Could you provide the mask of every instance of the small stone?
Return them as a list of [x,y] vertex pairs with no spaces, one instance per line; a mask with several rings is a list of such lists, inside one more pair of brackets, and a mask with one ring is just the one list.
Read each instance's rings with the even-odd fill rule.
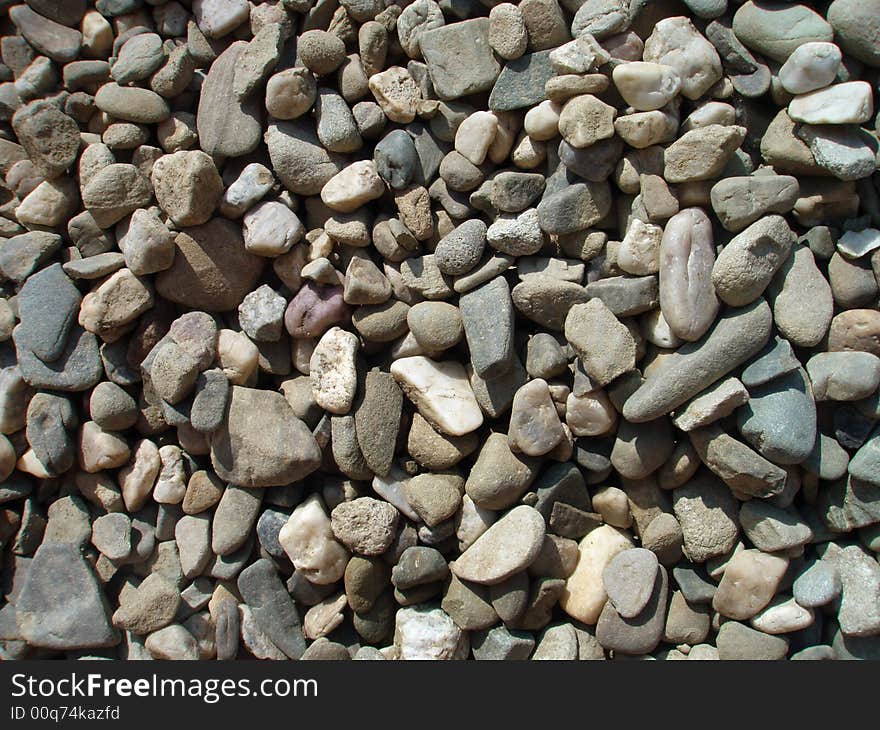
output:
[[676,412],[673,422],[678,428],[684,431],[689,431],[706,425],[729,415],[749,400],[749,393],[740,381],[732,377],[717,382],[688,402],[684,408]]
[[792,120],[812,125],[829,124],[861,124],[871,117],[873,110],[872,93],[870,85],[863,81],[851,81],[838,84],[797,96],[789,103],[788,114]]
[[223,184],[213,160],[203,151],[181,151],[160,157],[153,165],[151,179],[159,205],[178,226],[195,226],[207,223],[220,201],[223,191]]
[[526,568],[537,557],[544,540],[545,529],[543,519],[537,511],[530,507],[523,505],[516,507],[495,523],[472,544],[452,566],[453,572],[461,579],[483,584],[497,584],[514,574]]
[[534,379],[519,389],[514,397],[511,412],[508,439],[512,450],[524,453],[529,456],[542,456],[557,446],[564,436],[562,427],[547,382],[541,379]]
[[445,302],[421,302],[411,307],[407,314],[407,321],[411,333],[418,343],[422,347],[428,352],[436,353],[454,346],[462,339],[464,332],[462,321],[462,316],[458,308]]
[[643,610],[633,618],[623,618],[614,608],[610,600],[606,604],[601,613],[596,626],[596,637],[603,648],[611,649],[617,653],[637,655],[646,654],[655,649],[662,639],[666,622],[666,614],[668,598],[668,576],[664,567],[656,568],[653,590]]
[[445,101],[484,91],[489,91],[502,68],[493,55],[489,40],[490,21],[487,17],[469,20],[423,31],[419,37],[419,47],[427,65],[429,74],[438,97]]
[[80,147],[79,130],[75,121],[58,109],[56,105],[46,100],[38,100],[18,109],[12,117],[12,126],[18,139],[38,173],[48,179],[54,178],[66,172],[75,162]]
[[650,36],[645,40],[643,57],[645,61],[669,66],[676,71],[681,80],[681,93],[686,98],[694,100],[700,98],[722,75],[721,61],[713,45],[701,35],[690,20],[681,16],[662,19],[656,23]]
[[401,660],[453,660],[466,658],[469,648],[468,635],[456,626],[451,617],[440,608],[431,608],[427,606],[400,608],[395,617],[394,645],[399,650]]
[[795,580],[792,588],[794,598],[798,604],[807,608],[812,608],[826,605],[839,596],[842,586],[840,574],[832,563],[821,560],[817,560],[799,575]]
[[528,42],[528,35],[522,12],[519,7],[510,3],[501,3],[490,10],[489,21],[488,41],[493,50],[501,57],[506,60],[514,60],[523,55],[527,48]]
[[226,419],[220,428],[211,435],[211,459],[218,476],[235,484],[248,487],[283,485],[299,480],[316,469],[320,462],[320,450],[305,424],[295,416],[281,393],[233,386],[228,402]]
[[312,494],[294,510],[286,524],[280,530],[278,540],[298,572],[302,573],[310,582],[320,585],[328,585],[336,582],[343,576],[349,557],[349,553],[342,544],[337,541],[331,527],[331,520],[319,495]]
[[295,605],[280,579],[271,561],[261,558],[243,570],[237,580],[237,586],[245,603],[250,607],[256,623],[274,645],[283,651],[285,655],[291,659],[300,659],[305,652],[306,646],[301,627],[300,618]]
[[133,590],[125,594],[112,618],[113,625],[139,635],[146,635],[169,625],[173,620],[180,603],[180,593],[176,586],[166,577],[160,573],[152,573]]
[[831,26],[817,13],[806,5],[767,6],[749,1],[736,10],[733,21],[733,29],[737,37],[751,49],[780,63],[784,62],[797,47],[808,42],[822,41],[832,41],[833,32]]
[[694,182],[712,179],[719,176],[728,162],[745,139],[745,128],[738,126],[707,125],[687,132],[664,150],[664,165],[663,176],[668,183]]
[[393,506],[385,502],[368,497],[362,497],[349,502],[344,502],[334,508],[331,514],[333,534],[353,552],[369,556],[382,554],[387,550],[393,540],[398,520],[398,512]]
[[638,111],[650,111],[662,108],[678,94],[682,82],[674,68],[660,64],[637,61],[615,66],[613,72],[614,83],[626,102]]
[[[571,308],[565,321],[565,336],[580,358],[587,373],[599,386],[605,385],[635,366],[635,342],[627,327],[618,320],[601,300],[593,299],[584,304],[577,304]],[[600,339],[605,345],[599,351],[591,345]]]
[[797,179],[788,175],[756,175],[748,177],[727,177],[714,184],[710,192],[712,207],[725,229],[737,233],[766,214],[771,213],[785,214],[793,208],[799,195],[799,187]]
[[358,345],[357,338],[352,334],[334,326],[322,336],[310,359],[310,375],[313,391],[317,404],[332,413],[339,414],[348,413],[354,400],[357,374],[355,360]]
[[825,352],[812,356],[806,366],[811,381],[813,395],[816,400],[828,400],[851,401],[866,397],[875,391],[880,383],[880,358],[867,352]]
[[681,526],[684,538],[684,551],[687,558],[696,563],[702,563],[713,557],[726,554],[733,549],[739,534],[737,516],[738,504],[728,489],[714,476],[705,473],[673,491],[673,506],[675,515]]
[[472,270],[480,260],[485,246],[487,229],[484,223],[477,219],[465,221],[448,234],[438,243],[435,253],[435,259],[440,270],[451,275],[460,275]]
[[464,483],[462,478],[453,474],[436,474],[426,473],[415,476],[404,485],[404,493],[408,502],[424,522],[431,527],[437,526],[454,515],[460,506]]
[[228,484],[214,512],[211,528],[211,548],[215,555],[230,555],[243,546],[250,536],[258,516],[263,496],[261,491],[246,489]]
[[653,552],[640,548],[634,548],[617,553],[603,569],[603,583],[609,599],[617,612],[623,618],[634,618],[645,608],[653,592],[658,576],[658,562]]
[[778,74],[780,82],[785,90],[792,94],[801,94],[820,89],[829,85],[834,81],[842,59],[842,55],[840,49],[832,43],[824,42],[808,42],[799,46],[794,50],[780,69]]
[[565,141],[576,149],[586,148],[601,140],[609,138],[614,135],[613,121],[617,110],[589,94],[574,97],[565,103],[559,116],[559,132]]
[[722,660],[782,660],[787,656],[789,645],[785,638],[772,636],[761,631],[755,630],[736,621],[727,621],[720,627],[716,641],[718,650],[718,658]]
[[713,608],[723,615],[736,620],[744,620],[753,617],[770,603],[788,566],[788,559],[751,549],[741,551],[735,554],[728,563],[712,602]]

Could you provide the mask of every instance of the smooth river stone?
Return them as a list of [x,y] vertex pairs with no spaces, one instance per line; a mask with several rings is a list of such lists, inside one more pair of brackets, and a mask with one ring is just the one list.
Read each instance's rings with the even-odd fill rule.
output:
[[851,81],[835,85],[797,96],[789,103],[788,114],[792,120],[812,125],[831,124],[861,124],[869,120],[873,113],[873,101],[871,85],[864,81]]
[[234,157],[250,154],[261,141],[261,107],[259,95],[254,95],[243,101],[238,98],[233,89],[235,73],[242,55],[248,47],[248,42],[236,41],[229,46],[211,65],[203,83],[197,113],[197,126],[200,146],[209,156]]
[[737,233],[767,213],[787,213],[795,206],[799,193],[799,186],[797,178],[787,175],[755,175],[746,177],[727,177],[714,184],[710,192],[710,198],[713,209],[726,230]]
[[699,339],[714,322],[719,306],[711,276],[715,260],[715,252],[711,222],[706,214],[699,208],[686,208],[670,218],[666,225],[660,247],[659,291],[661,311],[672,332],[683,340],[692,341]]
[[750,390],[748,402],[737,411],[737,425],[744,438],[762,455],[777,464],[799,464],[809,456],[816,438],[816,409],[809,382],[803,370],[799,369]]
[[579,544],[579,560],[573,573],[567,578],[565,588],[559,600],[559,605],[569,616],[589,625],[595,625],[608,598],[603,581],[603,573],[607,565],[619,553],[634,546],[625,532],[606,524],[595,528],[584,537]]
[[756,3],[751,1],[742,4],[733,17],[733,29],[736,37],[750,49],[780,63],[784,62],[798,46],[808,42],[833,40],[833,31],[830,25],[814,10],[804,5],[782,2]]
[[796,237],[783,217],[773,214],[758,220],[732,239],[719,254],[712,271],[712,280],[719,298],[730,306],[743,306],[760,297],[776,272],[786,260]]
[[766,459],[746,445],[729,435],[719,425],[714,424],[688,433],[690,440],[704,464],[727,484],[733,491],[746,495],[764,498],[780,493],[785,487],[788,472]]
[[656,419],[684,403],[747,360],[761,349],[769,339],[772,323],[770,308],[762,298],[745,307],[728,310],[701,340],[686,344],[660,362],[643,383],[624,403],[623,416],[631,422],[643,422]]
[[777,272],[767,289],[773,309],[774,321],[779,332],[793,344],[800,347],[815,347],[827,333],[834,312],[834,303],[831,285],[816,265],[813,253],[806,245],[795,248]]
[[712,602],[713,608],[726,617],[738,620],[749,619],[768,605],[775,594],[788,567],[789,560],[784,557],[768,554],[755,549],[749,549],[738,552],[728,563]]
[[477,429],[482,425],[483,417],[463,366],[455,361],[436,362],[424,356],[414,356],[397,360],[390,366],[390,371],[407,396],[414,404],[424,418],[441,432],[454,436],[461,436]]
[[450,566],[453,573],[460,579],[488,585],[500,583],[509,577],[526,569],[537,557],[545,538],[545,522],[540,513],[532,507],[520,505],[506,514],[485,532]]

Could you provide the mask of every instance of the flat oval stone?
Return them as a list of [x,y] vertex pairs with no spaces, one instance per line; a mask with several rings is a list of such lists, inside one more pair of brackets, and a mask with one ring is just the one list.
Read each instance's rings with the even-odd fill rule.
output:
[[831,285],[816,265],[813,253],[806,245],[795,248],[779,269],[767,289],[772,304],[775,324],[781,334],[795,345],[801,347],[814,347],[820,342],[827,332],[834,313],[834,302]]
[[541,456],[554,449],[564,437],[564,432],[547,383],[544,379],[533,379],[519,389],[513,399],[508,437],[512,448],[530,456]]
[[713,608],[726,617],[738,620],[751,618],[768,605],[776,592],[789,563],[787,558],[769,554],[753,549],[739,551],[728,563],[712,602]]
[[670,218],[665,227],[660,248],[659,288],[660,308],[669,327],[678,337],[690,341],[698,339],[705,333],[715,319],[719,304],[711,278],[712,269],[715,263],[715,256],[711,221],[700,208],[686,208]]
[[496,584],[525,569],[535,560],[543,544],[545,536],[545,525],[543,517],[532,507],[520,505],[506,514],[477,539],[451,566],[453,573],[461,579],[482,584]]
[[602,578],[609,600],[622,618],[634,618],[644,609],[650,599],[657,581],[659,564],[656,556],[652,551],[641,548],[634,548],[617,553],[603,570]]

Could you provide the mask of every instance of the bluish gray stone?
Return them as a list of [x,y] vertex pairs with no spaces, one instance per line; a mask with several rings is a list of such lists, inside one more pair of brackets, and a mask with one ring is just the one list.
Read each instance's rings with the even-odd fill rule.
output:
[[461,296],[459,302],[459,306],[474,371],[480,376],[487,379],[496,378],[510,369],[512,363],[514,332],[514,310],[507,281],[502,276],[497,278]]
[[518,59],[507,62],[501,71],[489,97],[489,108],[494,111],[507,111],[531,107],[545,100],[545,83],[556,74],[550,63],[549,57],[551,49],[524,55]]
[[817,560],[803,571],[795,580],[793,584],[793,596],[799,605],[809,608],[827,605],[839,595],[841,590],[841,579],[837,568],[828,562]]
[[50,362],[59,358],[63,351],[70,329],[76,322],[82,297],[74,284],[62,269],[61,264],[56,263],[32,275],[25,283],[18,295],[19,317],[21,321],[17,342],[45,362]]
[[45,363],[24,346],[20,346],[18,340],[18,326],[13,332],[22,376],[27,383],[34,388],[76,392],[86,390],[98,383],[104,373],[96,336],[75,324],[68,336],[65,347],[59,358],[49,364]]
[[740,379],[747,388],[763,385],[773,379],[790,372],[800,367],[800,363],[794,353],[788,340],[776,336],[749,362],[743,370]]
[[471,637],[471,646],[474,658],[478,660],[527,660],[535,646],[534,636],[529,632],[517,630],[510,630],[502,625],[490,629],[476,632]]
[[264,510],[257,521],[256,530],[261,547],[274,558],[283,559],[287,556],[278,539],[278,535],[281,529],[287,522],[290,516],[290,512],[269,508]]
[[744,438],[761,454],[777,464],[799,464],[809,456],[816,440],[817,420],[816,409],[805,373],[800,368],[765,384],[749,388],[749,400],[737,410],[737,425]]
[[420,35],[419,46],[428,67],[428,72],[439,99],[448,100],[490,90],[498,77],[501,67],[488,43],[489,19],[484,17],[447,25],[424,32]]
[[756,548],[764,552],[775,552],[803,545],[812,539],[812,531],[794,510],[784,510],[757,498],[744,502],[740,509],[739,520],[744,533]]
[[237,584],[245,603],[251,608],[254,618],[261,629],[278,648],[291,659],[299,659],[306,650],[306,643],[301,628],[300,618],[293,601],[286,590],[273,565],[269,560],[262,558],[243,570],[238,578]]

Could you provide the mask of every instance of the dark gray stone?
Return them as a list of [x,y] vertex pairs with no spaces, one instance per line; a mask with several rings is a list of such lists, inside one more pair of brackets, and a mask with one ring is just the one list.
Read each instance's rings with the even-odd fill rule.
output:
[[56,263],[32,275],[23,286],[17,298],[21,323],[17,342],[45,362],[56,360],[63,352],[68,334],[78,315],[81,296],[75,285],[63,271],[60,264]]
[[118,632],[111,626],[105,600],[96,576],[75,545],[61,543],[48,543],[40,546],[31,562],[21,593],[16,602],[17,619],[23,638],[33,646],[62,650],[97,648],[115,645],[119,642]]
[[413,180],[419,167],[419,158],[416,147],[411,136],[401,128],[390,132],[375,145],[373,156],[378,174],[389,184],[392,189],[399,190],[408,186]]
[[242,571],[237,580],[237,584],[243,599],[251,609],[258,625],[274,644],[291,659],[299,659],[306,650],[306,643],[301,628],[300,618],[294,603],[270,561],[266,559],[260,559]]
[[60,357],[51,363],[46,364],[29,350],[18,343],[18,326],[13,332],[13,338],[16,344],[22,377],[31,387],[74,392],[86,390],[98,383],[103,374],[103,366],[99,353],[97,337],[76,324],[71,330],[64,349]]

